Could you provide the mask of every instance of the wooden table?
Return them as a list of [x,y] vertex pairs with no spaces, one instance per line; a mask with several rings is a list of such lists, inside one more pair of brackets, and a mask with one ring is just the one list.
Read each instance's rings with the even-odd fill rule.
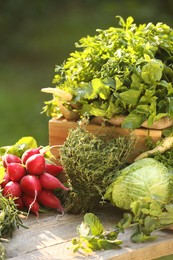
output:
[[[120,249],[98,251],[88,256],[84,256],[78,253],[74,254],[67,248],[71,246],[71,239],[77,235],[76,228],[83,220],[83,215],[73,215],[65,213],[64,217],[55,212],[41,213],[39,218],[37,221],[34,215],[30,215],[28,219],[22,221],[29,229],[25,229],[21,227],[15,231],[13,236],[9,243],[5,243],[7,254],[7,259],[16,260],[58,260],[85,259],[114,260],[112,259],[121,260],[148,260],[157,258],[166,255],[173,254],[173,230],[155,232],[159,235],[157,241],[141,244],[137,244],[131,243],[129,238],[131,233],[130,229],[123,234],[119,234],[119,239],[123,239],[123,243]],[[117,219],[117,214],[113,207],[108,209],[100,210],[97,214],[106,229],[112,227]]]

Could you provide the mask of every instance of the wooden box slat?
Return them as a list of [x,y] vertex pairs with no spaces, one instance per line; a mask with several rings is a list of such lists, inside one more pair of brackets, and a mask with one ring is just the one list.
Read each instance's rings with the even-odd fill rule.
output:
[[[49,120],[49,145],[51,146],[58,145],[62,145],[66,139],[68,135],[70,129],[73,129],[77,127],[78,123],[76,122],[69,121],[65,120],[59,120],[53,118],[53,119]],[[135,129],[134,132],[136,135],[138,140],[136,145],[129,158],[129,162],[131,162],[142,152],[146,150],[145,139],[146,141],[147,136],[150,136],[153,140],[153,142],[157,142],[161,137],[162,136],[162,132],[163,131],[159,130],[141,129],[143,128],[139,129]],[[86,128],[89,131],[95,133],[99,131],[99,133],[105,133],[109,132],[114,133],[115,137],[122,136],[129,134],[130,129],[124,129],[120,127],[108,126],[100,127],[102,126],[92,124],[88,124]],[[52,148],[52,152],[57,159],[58,161],[59,156],[57,148]]]

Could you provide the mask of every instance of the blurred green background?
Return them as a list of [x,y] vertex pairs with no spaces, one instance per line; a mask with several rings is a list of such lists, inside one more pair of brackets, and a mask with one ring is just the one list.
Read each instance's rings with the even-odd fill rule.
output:
[[137,0],[62,0],[64,1],[56,0],[39,0],[35,1],[31,0],[1,0],[0,3],[0,121],[0,146],[13,144],[19,139],[24,136],[33,136],[40,145],[48,145],[48,123],[49,119],[46,115],[41,113],[44,101],[52,99],[50,95],[41,92],[41,88],[52,86],[55,65],[61,64],[69,55],[74,49],[74,43],[78,41],[81,37],[95,34],[97,28],[106,29],[111,26],[118,26],[118,21],[114,16],[119,15],[125,19],[129,16],[133,16],[136,23],[163,22],[173,27],[173,21],[172,17],[173,9],[173,0],[147,0],[143,1]]

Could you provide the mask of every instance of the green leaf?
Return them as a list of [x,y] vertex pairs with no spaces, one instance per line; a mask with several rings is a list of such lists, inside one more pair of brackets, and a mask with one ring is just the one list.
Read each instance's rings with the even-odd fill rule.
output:
[[109,250],[117,247],[122,244],[122,241],[120,240],[115,239],[117,240],[110,240],[102,238],[103,239],[98,239],[97,241],[99,249]]
[[31,148],[36,148],[37,146],[37,144],[36,140],[32,137],[30,136],[26,136],[28,137],[23,137],[20,139],[13,145],[8,149],[8,153],[14,154],[20,157],[23,153],[25,151]]
[[155,219],[154,218],[150,216],[146,216],[146,218],[144,220],[144,226],[142,230],[145,234],[149,236],[155,229]]
[[82,111],[86,111],[84,112],[90,115],[99,116],[104,116],[106,115],[107,107],[107,103],[102,103],[98,101],[96,101],[90,104],[85,103],[82,108]]
[[119,77],[115,76],[116,87],[116,91],[121,90],[121,89],[123,85],[123,81],[121,81]]
[[[161,215],[160,214],[162,213],[162,204],[156,200],[152,200],[152,202],[150,204],[150,215],[157,217]],[[157,200],[157,197],[156,198]]]
[[4,147],[0,147],[0,156],[2,156],[12,147],[10,146],[2,146]]
[[119,94],[120,99],[121,99],[125,106],[126,105],[131,105],[135,107],[135,105],[137,105],[141,92],[141,90],[140,89],[136,90],[138,89],[130,89],[128,90],[123,92]]
[[100,97],[101,98],[105,100],[106,98],[107,100],[110,95],[110,89],[109,85],[104,84],[104,82],[99,78],[94,78],[92,81],[92,85],[94,93],[97,93]]
[[166,206],[165,204],[165,209],[159,216],[159,222],[160,224],[166,226],[164,225],[168,225],[173,224],[173,204],[167,204]]
[[147,118],[145,114],[141,114],[134,111],[132,111],[124,120],[121,126],[123,127],[121,128],[125,128],[134,129],[139,128],[141,125]]
[[126,25],[125,21],[124,20],[121,16],[117,16],[115,17],[119,19],[119,24],[123,27],[127,26]]
[[119,227],[122,232],[125,228],[126,228],[130,227],[132,220],[132,215],[129,213],[124,213],[123,216],[123,218],[118,222],[117,227]]
[[93,251],[100,250],[112,249],[118,247],[123,242],[120,240],[116,239],[119,233],[118,228],[107,231],[104,230],[102,225],[98,217],[92,213],[87,213],[84,215],[84,219],[80,226],[78,226],[77,231],[79,235],[79,238],[73,238],[72,241],[72,246],[73,252],[82,251],[85,253],[88,253]]
[[118,237],[119,233],[119,229],[115,228],[117,229],[112,229],[108,231],[104,231],[103,236],[107,238],[106,239],[110,240],[114,240]]
[[147,235],[140,233],[134,233],[131,237],[132,242],[137,243],[142,243],[144,242],[153,241],[157,239],[157,238],[156,234],[155,236]]
[[93,90],[92,84],[90,83],[81,83],[79,87],[74,90],[73,91],[75,96],[73,100],[73,101],[77,103],[78,102],[83,102],[83,99],[87,99],[89,100],[94,99],[98,97],[98,93],[94,91]]
[[168,103],[168,111],[167,111],[171,118],[172,116],[173,118],[173,97],[167,97]]
[[126,28],[130,27],[134,21],[133,17],[131,16],[129,16],[126,21]]
[[98,217],[92,213],[86,213],[84,216],[84,221],[90,228],[90,232],[91,230],[92,235],[97,236],[102,234],[103,232],[103,227]]
[[166,203],[165,208],[169,213],[173,214],[173,204],[167,204]]
[[163,69],[164,68],[163,63],[159,60],[153,59],[142,67],[141,75],[145,83],[146,82],[148,84],[154,84],[156,82],[161,80]]
[[139,219],[140,215],[141,215],[142,205],[142,203],[143,205],[142,200],[138,199],[140,200],[137,200],[131,203],[130,207],[132,212],[133,212],[133,213],[135,217],[135,219]]

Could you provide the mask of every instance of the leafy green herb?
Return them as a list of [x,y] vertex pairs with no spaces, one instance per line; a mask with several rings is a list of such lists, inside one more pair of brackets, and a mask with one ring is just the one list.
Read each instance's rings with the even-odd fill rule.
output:
[[29,136],[25,137],[23,137],[18,140],[15,144],[7,146],[4,146],[0,148],[0,154],[1,156],[5,154],[5,153],[9,153],[14,154],[20,157],[23,153],[25,151],[31,148],[35,148],[37,147],[37,143],[35,139],[33,137]]
[[137,139],[131,133],[127,136],[123,136],[116,138],[114,137],[113,132],[111,133],[104,132],[102,127],[99,128],[103,131],[93,133],[88,132],[85,128],[80,126],[75,129],[71,129],[66,140],[60,150],[60,157],[61,163],[67,176],[67,180],[70,190],[67,194],[65,202],[65,206],[66,210],[74,214],[92,212],[99,206],[108,185],[114,180],[115,180],[118,174],[118,170],[124,167],[127,163],[128,158],[132,149],[133,149]]
[[79,236],[78,238],[73,238],[72,241],[73,247],[72,245],[73,252],[74,252],[80,251],[84,253],[89,253],[96,250],[118,248],[120,244],[121,245],[122,241],[117,239],[118,233],[118,229],[112,229],[108,231],[104,230],[103,226],[100,221],[100,220],[97,216],[92,213],[86,213],[84,216],[84,220],[77,228],[77,232]]
[[83,222],[77,227],[77,231],[78,237],[72,238],[72,248],[74,253],[78,251],[84,253],[89,253],[93,251],[100,250],[106,250],[110,249],[117,248],[124,242],[118,239],[119,234],[127,229],[131,228],[131,234],[129,238],[132,242],[137,243],[143,243],[148,241],[152,241],[157,239],[157,235],[153,231],[164,229],[173,223],[173,204],[161,204],[155,200],[148,197],[144,198],[140,198],[131,204],[130,211],[124,213],[122,219],[117,223],[109,230],[105,230],[100,220],[97,216],[92,213],[85,213]]
[[[173,69],[173,29],[161,22],[136,25],[133,18],[130,16],[125,21],[122,17],[118,16],[120,27],[111,27],[105,30],[97,29],[95,35],[81,38],[75,45],[76,48],[62,65],[56,66],[53,82],[55,86],[49,93],[53,94],[53,99],[45,102],[43,110],[47,115],[52,117],[63,115],[58,105],[60,100],[65,107],[71,111],[77,111],[82,118],[86,113],[89,117],[98,116],[102,116],[106,118],[110,118],[115,115],[128,115],[122,127],[129,128],[137,128],[147,119],[149,125],[160,118],[167,116],[173,117],[173,87],[172,83]],[[61,96],[55,94],[54,88],[61,89],[72,96],[70,101],[65,99]]]
[[6,252],[5,248],[1,242],[0,243],[0,260],[5,260],[6,258]]
[[21,227],[19,226],[25,227],[22,222],[20,215],[25,214],[17,209],[15,204],[13,198],[9,197],[9,198],[4,197],[0,191],[0,239],[7,236],[12,236],[13,232],[15,229]]
[[[26,136],[21,138],[15,143],[11,145],[5,146],[0,147],[0,162],[2,162],[2,156],[7,153],[9,154],[13,154],[19,157],[21,157],[24,152],[29,149],[33,148],[37,148],[38,146],[37,142],[34,137],[30,136]],[[40,146],[40,151],[41,149],[44,153],[46,158],[48,159],[53,158],[53,155],[50,150],[50,146]],[[1,172],[4,170],[0,168],[0,181],[1,179]]]
[[158,230],[163,229],[173,223],[173,204],[162,204],[157,201],[152,199],[148,197],[144,197],[146,198],[141,198],[137,200],[131,204],[131,209],[130,213],[124,213],[124,215],[117,225],[122,233],[126,228],[133,227],[132,232],[131,238],[132,242],[138,243],[142,243],[147,241],[151,241],[157,239],[157,235],[153,234],[154,231]]

